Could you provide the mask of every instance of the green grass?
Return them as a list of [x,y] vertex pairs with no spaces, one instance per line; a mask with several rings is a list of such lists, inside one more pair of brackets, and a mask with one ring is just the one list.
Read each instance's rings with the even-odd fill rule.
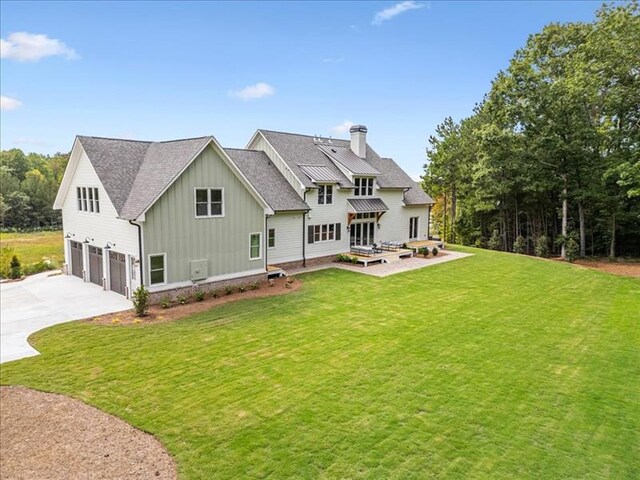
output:
[[340,270],[326,270],[304,276],[304,289],[284,296],[236,302],[174,323],[129,327],[68,323],[39,332],[31,340],[44,355],[4,365],[0,373],[1,384],[18,384],[72,395],[156,435],[177,459],[181,479],[296,478],[349,478],[392,479],[435,478],[640,479],[640,281],[569,265],[500,253],[466,249],[476,256],[382,279]]
[[[18,233],[9,232],[11,233],[0,232],[0,264],[3,271],[7,269],[12,256],[16,255],[23,266],[39,262],[45,259],[50,259],[57,268],[64,262],[64,256],[63,235],[62,231],[46,231],[44,232]],[[5,250],[5,247],[10,247],[10,251]]]

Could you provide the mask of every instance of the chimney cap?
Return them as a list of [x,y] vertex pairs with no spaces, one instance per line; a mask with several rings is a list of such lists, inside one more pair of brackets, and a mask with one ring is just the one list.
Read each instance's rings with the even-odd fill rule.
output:
[[365,133],[367,133],[367,127],[363,125],[354,125],[350,127],[350,133],[360,132]]

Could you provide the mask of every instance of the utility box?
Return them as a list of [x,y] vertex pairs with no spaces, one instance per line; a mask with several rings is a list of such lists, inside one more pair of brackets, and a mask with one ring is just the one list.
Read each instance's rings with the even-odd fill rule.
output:
[[208,260],[204,259],[205,260],[195,260],[191,261],[191,281],[205,280],[208,276]]

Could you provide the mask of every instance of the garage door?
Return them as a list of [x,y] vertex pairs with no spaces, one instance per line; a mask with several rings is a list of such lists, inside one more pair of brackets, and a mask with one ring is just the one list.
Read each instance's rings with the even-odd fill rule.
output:
[[72,275],[83,278],[83,255],[82,244],[78,242],[72,241],[70,243],[71,257],[71,261]]
[[89,246],[89,272],[90,282],[102,286],[103,271],[102,254],[102,249],[97,247]]
[[125,262],[126,258],[124,254],[112,251],[109,251],[109,262],[110,282],[111,290],[124,295],[126,294],[125,290],[126,286],[126,269]]

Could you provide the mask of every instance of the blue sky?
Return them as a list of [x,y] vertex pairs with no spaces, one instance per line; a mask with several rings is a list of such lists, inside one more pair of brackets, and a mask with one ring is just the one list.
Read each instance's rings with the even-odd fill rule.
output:
[[226,147],[244,147],[256,128],[348,137],[348,121],[368,125],[368,141],[381,155],[395,158],[414,178],[421,174],[427,140],[444,117],[464,118],[489,89],[492,80],[529,36],[550,22],[591,21],[601,2],[211,2],[2,2],[0,6],[2,101],[0,147],[47,153],[69,150],[76,134],[154,140],[213,135]]

